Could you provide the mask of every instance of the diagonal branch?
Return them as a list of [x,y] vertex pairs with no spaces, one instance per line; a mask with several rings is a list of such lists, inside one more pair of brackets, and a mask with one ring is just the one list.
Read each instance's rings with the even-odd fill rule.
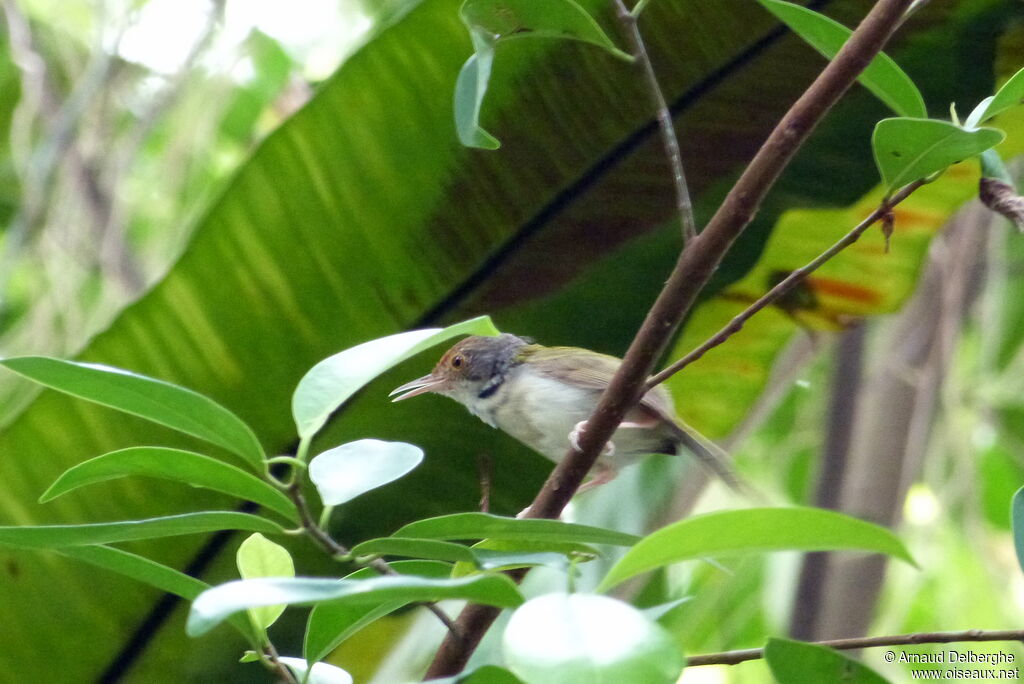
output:
[[924,181],[917,181],[906,186],[889,198],[884,201],[868,216],[828,249],[806,265],[793,271],[784,279],[735,317],[724,327],[706,341],[683,357],[648,379],[644,385],[645,391],[656,386],[703,356],[711,349],[723,343],[730,337],[740,331],[745,323],[758,312],[778,300],[792,290],[812,273],[843,250],[858,240],[873,224],[886,217],[893,208],[924,184]]
[[[642,397],[644,382],[688,311],[736,238],[740,235],[755,215],[763,199],[803,142],[889,39],[912,0],[879,0],[826,68],[784,116],[747,167],[703,232],[686,244],[673,271],[626,354],[625,359],[602,396],[580,440],[580,450],[571,449],[554,470],[527,511],[526,517],[557,518],[570,500],[628,410]],[[463,640],[445,639],[428,672],[428,677],[452,675],[460,671],[499,611],[492,608],[470,604],[457,619]]]

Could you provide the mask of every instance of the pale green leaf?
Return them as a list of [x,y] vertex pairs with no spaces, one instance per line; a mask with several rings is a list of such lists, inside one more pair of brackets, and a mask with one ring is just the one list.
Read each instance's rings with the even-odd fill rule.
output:
[[[267,539],[261,534],[254,533],[241,543],[236,554],[236,563],[242,580],[270,577],[295,577],[294,563],[287,549]],[[255,627],[259,630],[264,630],[273,624],[284,611],[286,605],[280,604],[249,609],[248,613]]]
[[413,445],[401,442],[389,442],[373,439],[363,439],[330,449],[314,457],[309,465],[309,475],[325,505],[330,506],[340,505],[366,492],[398,479],[412,470],[422,461],[424,451]]
[[764,652],[764,656],[775,679],[778,684],[804,684],[808,682],[841,682],[845,684],[887,684],[887,680],[866,666],[827,647],[793,640],[774,638],[768,640]]

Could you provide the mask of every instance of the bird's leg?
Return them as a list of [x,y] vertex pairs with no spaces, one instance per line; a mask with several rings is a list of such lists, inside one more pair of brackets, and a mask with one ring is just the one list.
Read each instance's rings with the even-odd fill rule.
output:
[[595,467],[595,472],[592,478],[580,486],[576,493],[577,495],[586,491],[590,490],[614,480],[618,474],[618,470],[613,466],[602,462],[598,462]]
[[[582,451],[579,445],[579,441],[587,425],[587,421],[585,420],[577,423],[569,435],[569,440],[572,447],[577,451]],[[613,443],[609,441],[604,447],[602,451],[602,456],[610,457],[614,454],[615,448]]]

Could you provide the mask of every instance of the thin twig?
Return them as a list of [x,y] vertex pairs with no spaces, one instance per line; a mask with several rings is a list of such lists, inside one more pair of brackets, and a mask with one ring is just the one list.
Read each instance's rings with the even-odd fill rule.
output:
[[692,204],[685,176],[680,149],[671,113],[655,73],[644,42],[638,28],[638,16],[628,10],[623,0],[614,0],[619,20],[627,34],[637,66],[643,71],[651,101],[655,109],[667,157],[671,166],[675,190],[677,209],[682,228],[683,239],[688,242],[697,236]]
[[[879,0],[833,59],[776,126],[697,239],[687,242],[672,272],[606,390],[602,394],[576,449],[571,449],[557,465],[524,515],[535,518],[557,518],[579,487],[625,415],[642,396],[644,383],[679,325],[731,246],[757,213],[763,199],[806,138],[890,38],[911,0]],[[462,643],[446,638],[428,670],[427,678],[449,676],[461,671],[499,612],[494,607],[471,604],[464,609],[457,622],[463,636]]]
[[[344,560],[368,567],[385,576],[397,576],[401,574],[380,558],[374,558],[362,562],[352,558],[350,550],[333,539],[328,532],[315,521],[299,485],[296,480],[287,488],[286,492],[295,505],[300,517],[302,528],[307,534],[333,558],[337,560]],[[422,605],[435,615],[440,622],[448,629],[451,636],[461,642],[462,638],[459,628],[451,618],[435,603],[423,602]]]
[[924,184],[924,181],[917,181],[905,187],[888,199],[884,201],[868,216],[828,249],[806,265],[793,271],[784,279],[743,311],[734,317],[728,324],[689,353],[647,380],[644,386],[644,391],[650,390],[687,366],[699,359],[711,349],[721,344],[742,329],[746,321],[758,312],[779,299],[792,290],[812,273],[847,247],[853,244],[875,223],[887,215],[897,205]]
[[[874,647],[963,642],[1024,641],[1024,630],[1005,630],[999,631],[967,630],[958,632],[917,633],[887,636],[853,638],[808,642],[840,650],[849,650]],[[764,657],[764,649],[758,648],[700,655],[688,656],[687,667],[721,664],[732,665]]]
[[[279,679],[287,684],[300,684],[289,667],[281,662],[279,654],[273,644],[268,640],[264,647],[264,651],[267,661],[269,661],[271,668],[277,675]],[[307,670],[311,669],[312,665],[307,663]]]

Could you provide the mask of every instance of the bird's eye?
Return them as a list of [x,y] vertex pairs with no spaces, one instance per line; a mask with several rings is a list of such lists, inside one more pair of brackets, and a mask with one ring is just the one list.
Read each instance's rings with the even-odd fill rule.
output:
[[462,366],[464,361],[463,357],[460,355],[458,355],[453,358],[451,362],[453,367],[458,368]]

